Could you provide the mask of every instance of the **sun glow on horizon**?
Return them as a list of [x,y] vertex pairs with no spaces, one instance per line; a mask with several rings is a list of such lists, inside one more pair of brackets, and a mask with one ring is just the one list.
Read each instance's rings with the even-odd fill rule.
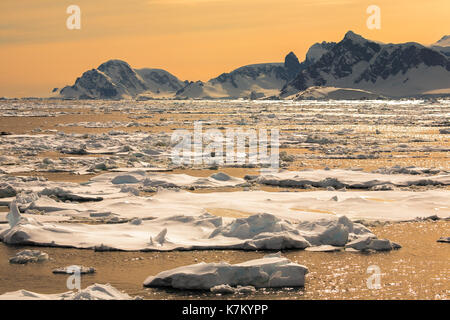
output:
[[[362,0],[202,0],[166,0],[94,1],[82,0],[68,1],[42,0],[38,2],[33,0],[3,0],[0,4],[0,62],[2,72],[0,76],[0,96],[48,96],[53,88],[72,84],[84,71],[96,67],[106,60],[117,59],[125,60],[134,68],[148,67],[165,69],[183,80],[207,80],[246,64],[270,62],[282,62],[286,54],[292,51],[302,60],[310,46],[316,42],[341,40],[347,31],[351,30],[369,39],[390,43],[415,41],[426,45],[436,42],[444,35],[450,33],[450,4],[449,0],[418,1],[376,1],[382,12],[382,30],[370,30],[366,28],[367,8],[373,2]],[[82,30],[67,30],[66,25],[66,8],[73,3],[81,7]]]

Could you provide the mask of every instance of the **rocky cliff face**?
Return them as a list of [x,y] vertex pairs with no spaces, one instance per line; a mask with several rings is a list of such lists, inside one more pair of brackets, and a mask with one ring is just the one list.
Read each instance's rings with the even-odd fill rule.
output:
[[450,88],[450,59],[438,51],[423,46],[417,43],[393,44],[381,44],[366,39],[349,31],[341,41],[323,52],[319,59],[311,63],[303,70],[289,83],[282,90],[281,95],[286,97],[313,86],[335,87],[365,89],[388,96],[412,96],[421,94],[430,90],[442,88]]
[[169,98],[192,99],[223,98],[285,98],[294,97],[302,91],[312,87],[351,88],[389,97],[407,97],[431,94],[435,92],[450,92],[450,37],[446,36],[429,47],[415,43],[393,44],[384,44],[369,40],[349,31],[340,42],[323,42],[314,44],[307,52],[305,61],[301,62],[292,51],[285,58],[283,63],[268,63],[243,66],[231,72],[223,74],[206,82],[199,81],[195,82],[182,81],[165,70],[157,69],[133,69],[126,62],[118,60],[110,60],[93,69],[86,72],[76,80],[74,85],[63,88],[60,92],[61,97],[77,99]]

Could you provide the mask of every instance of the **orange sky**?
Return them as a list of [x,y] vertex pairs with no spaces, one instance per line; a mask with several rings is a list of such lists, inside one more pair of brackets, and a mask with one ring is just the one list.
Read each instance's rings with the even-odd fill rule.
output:
[[[429,45],[450,32],[450,0],[444,0],[258,0],[38,0],[0,0],[0,97],[48,96],[52,88],[74,83],[75,79],[88,69],[94,68],[108,59],[123,59],[135,68],[146,67],[163,68],[184,80],[206,80],[246,64],[268,62],[281,62],[289,51],[294,51],[302,62],[308,48],[317,41],[340,41],[347,30],[352,30],[370,39],[386,42],[403,42],[414,41]],[[67,30],[66,25],[66,8],[72,4],[80,6],[82,14],[82,30]],[[369,30],[366,26],[366,8],[373,3],[381,8],[381,30]]]

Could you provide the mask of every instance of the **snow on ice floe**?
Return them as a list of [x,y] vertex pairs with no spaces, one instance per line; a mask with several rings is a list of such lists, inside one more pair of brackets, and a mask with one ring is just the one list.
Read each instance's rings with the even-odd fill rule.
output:
[[111,183],[115,185],[126,184],[140,184],[144,187],[182,188],[204,188],[227,187],[233,187],[245,184],[246,182],[244,179],[233,177],[221,172],[214,174],[209,177],[196,177],[185,174],[152,173],[137,170],[133,172],[123,173],[108,173],[95,177],[90,180],[92,184],[99,183]]
[[135,169],[133,170],[107,173],[99,175],[93,178],[88,182],[81,184],[66,182],[53,182],[36,177],[21,177],[0,175],[0,199],[13,197],[22,192],[28,193],[33,192],[43,196],[52,196],[57,198],[62,201],[74,201],[81,202],[100,201],[106,198],[115,197],[120,193],[135,193],[141,191],[155,191],[159,188],[197,189],[227,187],[247,186],[248,184],[244,179],[233,177],[221,172],[213,174],[208,177],[196,177],[184,174],[174,174]]
[[25,250],[18,252],[15,256],[9,259],[9,262],[13,264],[23,264],[40,262],[47,261],[49,258],[48,254],[44,252],[42,252],[38,250]]
[[389,185],[399,187],[437,185],[450,185],[450,174],[445,174],[426,176],[419,176],[411,174],[395,174],[391,175],[378,173],[370,173],[359,171],[335,169],[333,170],[322,170],[288,171],[268,174],[264,174],[255,178],[256,183],[267,185],[285,187],[302,187],[309,186],[325,188],[330,187],[339,189],[343,188],[368,189],[376,187]]
[[108,284],[104,285],[100,284],[95,284],[77,292],[73,291],[57,294],[43,294],[32,292],[25,290],[20,290],[13,292],[6,293],[0,296],[0,300],[129,300],[140,299],[138,298],[134,298],[125,293],[120,291]]
[[143,170],[130,170],[126,172],[114,172],[98,175],[86,183],[80,184],[65,182],[52,182],[36,177],[19,177],[0,175],[0,198],[11,198],[22,192],[33,192],[43,196],[52,196],[64,201],[89,202],[118,197],[119,193],[130,193],[138,195],[140,191],[155,191],[159,188],[192,189],[228,187],[244,187],[258,184],[285,187],[303,188],[310,186],[331,189],[340,189],[345,188],[379,190],[392,190],[397,187],[420,186],[445,186],[450,185],[450,177],[449,173],[431,174],[417,174],[417,172],[429,172],[424,169],[420,171],[418,167],[414,173],[408,174],[401,173],[397,174],[371,173],[352,170],[325,170],[283,171],[276,173],[263,173],[258,176],[245,176],[246,180],[230,176],[222,172],[216,173],[208,177],[196,177],[185,174],[174,174],[162,172],[150,172]]
[[233,287],[229,285],[218,285],[211,288],[210,289],[211,292],[217,294],[251,294],[256,292],[256,291],[255,287],[251,286],[242,286],[238,285],[237,287]]
[[304,249],[308,247],[326,245],[343,247],[350,242],[369,235],[372,240],[377,238],[369,229],[358,223],[354,223],[344,216],[330,216],[326,218],[318,218],[306,217],[303,221],[283,219],[267,213],[254,215],[244,218],[228,218],[215,216],[207,213],[197,216],[179,215],[140,221],[140,223],[104,224],[93,225],[77,223],[42,223],[22,218],[13,228],[0,228],[0,240],[8,244],[29,244],[42,246],[83,248],[101,251],[109,250],[144,251],[193,250],[222,249],[265,250],[298,249]]
[[[241,249],[249,250],[266,249],[310,248],[315,251],[332,251],[364,236],[375,237],[370,231],[355,221],[402,221],[428,217],[447,218],[449,203],[447,191],[438,189],[414,192],[408,191],[360,191],[348,192],[336,191],[278,192],[252,191],[193,193],[182,190],[197,186],[219,187],[240,185],[244,180],[219,173],[203,179],[182,174],[150,173],[142,171],[108,173],[98,176],[83,184],[55,182],[9,177],[4,179],[18,190],[16,196],[0,199],[10,206],[10,213],[0,215],[0,238],[4,243],[84,248],[100,250],[125,250],[129,251],[146,250]],[[349,177],[336,170],[344,182],[350,184],[372,181],[363,177],[368,174],[347,172]],[[410,175],[378,175],[392,178],[391,184],[424,176]],[[314,170],[294,173],[280,173],[282,179],[289,175],[302,174],[309,175],[308,179],[321,181],[321,176],[313,178]],[[147,185],[157,190],[152,196],[139,196],[139,191],[145,189]],[[390,246],[376,241],[366,245],[367,249],[374,247],[384,250]],[[331,170],[322,170],[326,173],[337,174]]]
[[401,245],[398,244],[386,239],[377,239],[369,235],[368,236],[364,236],[350,242],[345,245],[345,249],[348,250],[350,249],[358,251],[366,251],[370,250],[379,251],[390,251],[396,249],[401,249]]
[[267,255],[260,259],[252,260],[237,264],[230,264],[225,262],[215,263],[202,263],[180,267],[175,269],[164,271],[154,276],[148,277],[144,282],[144,287],[169,287],[179,289],[202,290],[210,290],[214,292],[218,292],[222,291],[226,288],[240,287],[270,288],[289,287],[301,287],[305,285],[305,276],[308,272],[308,268],[293,262],[277,253],[275,254]]
[[[5,153],[10,155],[0,157],[0,172],[8,173],[25,172],[70,172],[82,174],[118,169],[122,166],[126,168],[140,167],[144,168],[163,167],[167,161],[169,153],[167,149],[170,144],[170,135],[166,133],[147,134],[143,133],[125,133],[111,131],[107,133],[95,134],[67,134],[59,131],[54,134],[16,135],[0,136],[0,143]],[[51,154],[47,157],[45,153]]]

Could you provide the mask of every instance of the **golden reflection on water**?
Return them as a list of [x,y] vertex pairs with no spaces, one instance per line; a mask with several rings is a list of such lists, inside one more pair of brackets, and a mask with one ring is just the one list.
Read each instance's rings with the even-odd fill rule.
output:
[[[305,288],[296,289],[288,288],[277,290],[258,290],[254,295],[224,296],[201,292],[190,292],[174,290],[146,289],[141,286],[147,276],[154,275],[164,270],[203,261],[208,262],[226,261],[236,263],[262,257],[265,252],[218,251],[170,252],[166,253],[150,252],[96,252],[89,250],[84,250],[53,248],[40,248],[51,256],[51,260],[43,263],[24,265],[10,265],[7,259],[24,248],[0,244],[0,294],[23,289],[41,293],[55,293],[68,291],[66,287],[67,276],[51,274],[54,268],[76,264],[95,267],[98,273],[82,276],[82,287],[97,283],[109,283],[131,295],[140,295],[147,299],[189,299],[193,298],[214,299],[226,298],[261,299],[448,299],[450,295],[450,245],[436,242],[437,238],[450,235],[450,221],[430,222],[391,224],[371,229],[381,238],[387,238],[400,244],[404,247],[397,251],[383,253],[365,254],[345,252],[326,253],[302,251],[288,251],[283,254],[290,259],[308,267],[311,272],[307,275]],[[368,277],[367,268],[374,264],[381,268],[381,280],[382,288],[378,290],[368,290],[366,283]]]

